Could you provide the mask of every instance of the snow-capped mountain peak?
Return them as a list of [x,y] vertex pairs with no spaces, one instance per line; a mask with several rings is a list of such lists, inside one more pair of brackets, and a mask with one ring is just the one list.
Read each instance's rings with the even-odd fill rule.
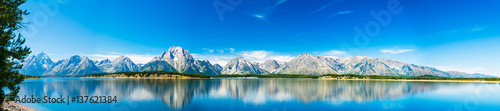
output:
[[347,58],[334,58],[319,56],[314,56],[307,53],[301,54],[287,62],[281,62],[274,60],[268,60],[263,63],[258,63],[252,62],[242,57],[236,57],[223,67],[217,64],[212,64],[207,60],[195,60],[188,50],[183,49],[182,47],[173,46],[160,55],[156,57],[150,62],[140,66],[134,63],[127,56],[120,56],[112,60],[106,59],[99,61],[90,60],[88,57],[75,55],[67,59],[61,60],[55,63],[51,60],[48,55],[43,52],[29,57],[23,62],[24,66],[20,71],[22,74],[26,74],[40,76],[75,75],[81,75],[102,72],[126,72],[148,70],[168,71],[186,73],[191,73],[211,75],[224,74],[313,74],[317,75],[328,74],[349,74],[372,75],[414,76],[426,75],[430,75],[446,77],[492,77],[481,74],[471,74],[454,71],[442,71],[435,68],[417,65],[394,60],[385,59],[362,56],[358,56]]

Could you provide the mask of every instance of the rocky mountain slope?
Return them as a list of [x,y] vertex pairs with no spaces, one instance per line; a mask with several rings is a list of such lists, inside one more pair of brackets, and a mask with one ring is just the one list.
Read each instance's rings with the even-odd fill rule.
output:
[[141,69],[143,70],[141,71],[163,71],[178,72],[174,67],[175,66],[170,65],[167,61],[157,60],[149,62],[148,63],[144,65]]
[[109,59],[104,59],[106,60],[101,61],[96,65],[99,67],[100,71],[108,73],[119,72],[130,72],[139,71],[139,66],[138,66],[130,60],[130,58],[123,56],[119,56],[121,57],[116,58],[112,61],[109,61]]
[[220,73],[222,71],[223,67],[222,66],[218,64],[214,64],[213,67]]
[[223,74],[268,74],[268,72],[260,68],[256,65],[247,60],[242,57],[238,57],[234,58],[227,64],[226,65],[221,72]]
[[47,72],[41,75],[44,76],[54,76],[71,75],[69,76],[82,75],[87,74],[96,73],[100,72],[98,67],[94,64],[94,62],[87,57],[85,56],[80,56],[76,55],[69,58],[70,59],[61,60],[55,63],[52,68]]
[[46,72],[47,71],[51,69],[54,63],[53,62],[49,57],[49,56],[42,52],[42,53],[32,56],[27,57],[25,61],[24,63],[23,61],[23,69],[22,69],[18,71],[22,74],[27,74],[35,76],[40,76]]
[[[163,52],[160,56],[154,58],[152,61],[164,61],[174,67],[177,72],[186,73],[204,74],[209,75],[216,75],[220,74],[220,71],[216,71],[218,70],[207,60],[194,60],[192,56],[188,50],[185,50],[181,47],[179,47],[171,46],[168,51]],[[155,65],[156,64],[147,63],[144,67],[147,65],[150,67]]]
[[275,60],[268,60],[263,63],[258,64],[258,67],[269,72],[269,73],[273,73],[277,71],[279,69],[280,69],[283,64],[284,63],[281,63]]
[[313,56],[309,54],[305,53],[307,54],[302,54],[296,57],[282,66],[276,73],[285,74],[312,74],[316,75],[325,74],[337,74],[338,72],[332,68],[330,64],[324,58],[317,56]]

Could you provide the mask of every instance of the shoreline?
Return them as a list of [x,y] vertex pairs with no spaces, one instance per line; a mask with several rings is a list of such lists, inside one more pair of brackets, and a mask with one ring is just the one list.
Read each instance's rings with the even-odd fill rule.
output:
[[489,81],[473,80],[415,80],[401,79],[395,80],[397,79],[317,79],[320,80],[357,80],[374,81],[403,81],[420,82],[460,82],[477,83],[500,83],[500,81]]
[[21,105],[21,104],[10,101],[3,103],[2,105],[4,109],[4,110],[9,111],[37,111],[36,109],[23,105]]
[[[205,79],[203,78],[195,77],[180,75],[161,74],[152,74],[147,76],[143,75],[142,76],[138,74],[133,75],[117,74],[112,74],[110,75],[92,76],[87,76],[77,77],[80,78],[115,78],[132,79]],[[77,78],[76,76],[75,78]]]
[[[318,80],[355,80],[374,81],[403,81],[422,82],[458,82],[477,83],[500,83],[500,81],[492,81],[474,80],[418,80],[400,79],[357,79],[332,79],[318,78],[317,79]],[[249,77],[219,77],[213,78],[215,77],[207,78],[172,78],[154,77],[137,77],[139,78],[131,77],[77,77],[80,78],[107,78],[126,79],[222,79],[220,78],[229,79],[315,79],[317,78],[312,78],[267,78]]]

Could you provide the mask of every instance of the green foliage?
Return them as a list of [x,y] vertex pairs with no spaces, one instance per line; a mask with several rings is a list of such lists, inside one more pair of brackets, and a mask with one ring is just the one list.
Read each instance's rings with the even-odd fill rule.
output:
[[292,74],[274,74],[266,75],[252,74],[238,75],[234,74],[236,75],[219,75],[213,76],[211,77],[221,78],[242,77],[247,77],[268,78],[309,78],[316,79],[320,77],[327,76],[329,76],[333,78],[342,77],[345,79],[352,79],[356,78],[361,79],[365,78],[374,79],[380,79],[409,80],[472,80],[493,81],[500,81],[500,78],[461,78],[441,77],[429,75],[415,76],[410,77],[408,76],[392,76],[372,75],[368,75],[348,74],[334,74],[316,75],[312,75]]
[[[19,86],[15,86],[20,83],[24,80],[25,76],[19,74],[18,70],[22,68],[21,62],[25,59],[27,55],[31,53],[30,48],[21,46],[25,43],[25,39],[18,33],[24,26],[22,22],[23,18],[22,16],[30,14],[25,10],[19,9],[20,5],[26,2],[26,0],[1,0],[0,3],[0,90],[1,88],[0,97],[0,106],[4,101],[4,99],[13,100],[19,91]],[[6,95],[3,89],[6,87],[12,92]],[[2,110],[1,106],[0,110]]]
[[137,73],[140,76],[148,76],[156,74],[159,76],[160,75],[178,75],[191,77],[198,78],[210,78],[210,76],[206,75],[199,74],[183,73],[174,72],[164,71],[144,71],[140,72],[125,72],[107,73],[95,73],[83,76],[84,77],[96,76],[100,76],[116,74],[123,74],[127,76],[135,76]]
[[23,78],[30,79],[40,79],[42,77],[38,76],[26,75],[22,75],[26,77]]
[[354,77],[359,78],[379,79],[391,79],[414,80],[474,80],[493,81],[500,81],[500,78],[472,78],[454,77],[442,77],[430,75],[414,76],[391,76],[373,75],[366,75],[348,74],[341,75],[339,74],[327,74],[323,76],[329,76],[333,78],[339,77],[354,78]]

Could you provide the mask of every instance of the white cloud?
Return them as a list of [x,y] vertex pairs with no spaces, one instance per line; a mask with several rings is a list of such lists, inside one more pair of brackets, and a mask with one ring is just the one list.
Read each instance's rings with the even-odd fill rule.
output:
[[253,15],[257,18],[263,19],[265,17],[262,15]]
[[[282,62],[287,62],[293,59],[295,57],[293,57],[289,55],[285,55],[281,56],[277,55],[273,55],[269,57],[270,58],[265,60],[267,60],[271,59]],[[266,61],[261,61],[264,62]]]
[[293,57],[289,55],[281,55],[276,53],[272,51],[256,50],[258,51],[242,51],[238,53],[239,55],[244,57],[252,62],[256,62],[261,63],[265,62],[267,60],[272,59],[274,60],[286,62],[294,58],[295,57]]
[[347,53],[343,51],[333,50],[329,50],[331,51],[326,52],[326,54],[331,55],[344,55]]
[[216,49],[207,48],[203,48],[201,49],[209,52],[212,53],[215,51],[217,51],[219,53],[224,53],[225,51],[226,50],[227,50],[232,53],[236,50],[234,48],[230,48]]
[[341,11],[333,14],[327,17],[329,19],[334,16],[345,14],[348,14],[354,12],[352,11],[348,11],[350,10],[346,11]]
[[258,51],[244,51],[240,52],[240,56],[241,54],[244,58],[251,59],[262,59],[266,57],[266,56],[272,52],[269,51],[260,50]]
[[480,31],[482,29],[480,28],[476,28],[472,29],[472,31]]
[[216,50],[220,53],[224,53],[224,50],[220,49],[218,49]]
[[381,49],[380,52],[388,54],[398,54],[407,52],[414,51],[414,49]]
[[129,57],[133,62],[137,64],[138,63],[144,64],[152,60],[156,55],[144,54],[127,54],[121,53],[111,52],[108,54],[93,54],[89,55],[81,54],[87,56],[92,59],[95,60],[101,60],[108,59],[112,60],[118,57],[123,55],[124,56]]
[[226,50],[228,50],[232,53],[236,50],[233,48],[229,48]]
[[215,52],[214,51],[214,49],[204,48],[202,48],[202,50],[206,50],[211,53]]
[[335,58],[344,57],[348,57],[348,54],[344,51],[334,50],[330,50],[330,51],[319,53],[319,55],[327,57]]

